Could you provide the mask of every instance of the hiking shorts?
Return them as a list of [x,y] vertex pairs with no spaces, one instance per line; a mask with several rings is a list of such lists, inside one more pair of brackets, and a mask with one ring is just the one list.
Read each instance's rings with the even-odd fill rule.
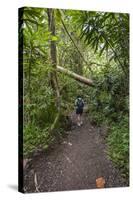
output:
[[76,114],[78,114],[82,115],[83,111],[83,108],[77,108],[76,110]]

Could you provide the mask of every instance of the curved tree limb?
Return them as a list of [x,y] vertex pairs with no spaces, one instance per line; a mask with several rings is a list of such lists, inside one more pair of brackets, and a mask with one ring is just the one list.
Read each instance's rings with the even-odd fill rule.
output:
[[118,57],[117,53],[107,38],[105,34],[102,33],[102,35],[103,39],[107,42],[115,56],[116,56],[116,58],[120,65],[122,69],[125,74],[126,75],[127,75],[126,71],[123,65],[120,60],[119,55]]
[[79,49],[77,45],[69,32],[63,20],[61,15],[62,15],[60,10],[57,11],[60,13],[60,19],[63,26],[66,32],[74,45],[78,52],[82,58],[84,62],[84,64],[85,62],[88,67],[92,75],[93,72],[90,66],[89,65],[89,64],[85,59],[83,55]]

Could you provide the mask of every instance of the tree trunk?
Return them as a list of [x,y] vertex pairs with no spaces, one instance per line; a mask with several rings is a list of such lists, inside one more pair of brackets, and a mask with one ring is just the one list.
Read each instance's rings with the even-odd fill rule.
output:
[[[59,111],[60,109],[60,95],[57,77],[56,71],[55,68],[56,70],[57,60],[56,45],[55,41],[50,41],[50,54],[53,70],[50,74],[51,79],[51,83],[52,87],[55,92],[56,96],[56,105]],[[47,9],[48,19],[48,24],[50,33],[51,31],[52,36],[55,36],[55,26],[54,11],[53,9]]]
[[[31,45],[31,50],[29,54],[29,61],[28,76],[28,104],[31,104],[31,75],[32,61],[32,47]],[[31,120],[31,106],[28,111],[27,121],[30,122]]]
[[90,86],[94,86],[94,84],[92,80],[86,78],[71,71],[60,66],[57,66],[57,71],[65,74],[71,77],[80,82]]

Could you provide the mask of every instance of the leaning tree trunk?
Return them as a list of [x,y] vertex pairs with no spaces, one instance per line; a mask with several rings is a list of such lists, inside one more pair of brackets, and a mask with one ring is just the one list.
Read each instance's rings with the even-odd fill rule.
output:
[[[56,106],[58,110],[57,116],[56,116],[52,126],[51,127],[51,131],[53,130],[56,125],[57,122],[59,118],[61,107],[60,96],[60,92],[58,82],[56,70],[57,62],[57,60],[56,45],[55,41],[52,41],[51,39],[50,44],[50,54],[52,66],[53,69],[51,73],[50,74],[51,84],[54,91],[55,92]],[[48,18],[48,22],[49,30],[50,31],[52,36],[55,36],[55,25],[54,10],[52,9],[47,9]]]
[[[31,45],[30,50],[29,59],[28,74],[28,104],[31,104],[31,77],[32,63],[32,52],[33,50]],[[27,119],[28,117],[27,121],[30,122],[31,121],[30,117],[31,119],[31,107],[29,107],[28,114]]]
[[[56,101],[58,109],[60,106],[60,95],[58,82],[57,77],[56,71],[57,61],[56,45],[55,41],[52,41],[51,39],[50,44],[50,55],[53,69],[51,73],[50,72],[51,83],[52,87],[55,92],[56,96]],[[55,36],[55,26],[54,11],[53,9],[47,9],[48,16],[48,20],[49,30],[51,32],[52,36]]]

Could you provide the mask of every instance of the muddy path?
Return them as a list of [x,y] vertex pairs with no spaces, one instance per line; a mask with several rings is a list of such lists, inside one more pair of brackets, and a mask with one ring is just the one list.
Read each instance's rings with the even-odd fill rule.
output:
[[[54,146],[51,150],[46,153],[42,152],[38,155],[33,157],[29,165],[24,172],[24,192],[37,192],[58,191],[73,190],[88,189],[92,189],[96,188],[96,179],[99,177],[104,177],[105,181],[105,188],[114,187],[118,187],[127,186],[124,181],[120,175],[120,171],[116,168],[115,168],[113,164],[109,159],[107,155],[107,147],[104,139],[102,136],[102,129],[100,133],[98,128],[92,125],[86,115],[84,113],[83,119],[84,123],[82,127],[77,127],[75,126],[61,142],[61,143]],[[75,119],[72,115],[73,121],[75,121]]]

